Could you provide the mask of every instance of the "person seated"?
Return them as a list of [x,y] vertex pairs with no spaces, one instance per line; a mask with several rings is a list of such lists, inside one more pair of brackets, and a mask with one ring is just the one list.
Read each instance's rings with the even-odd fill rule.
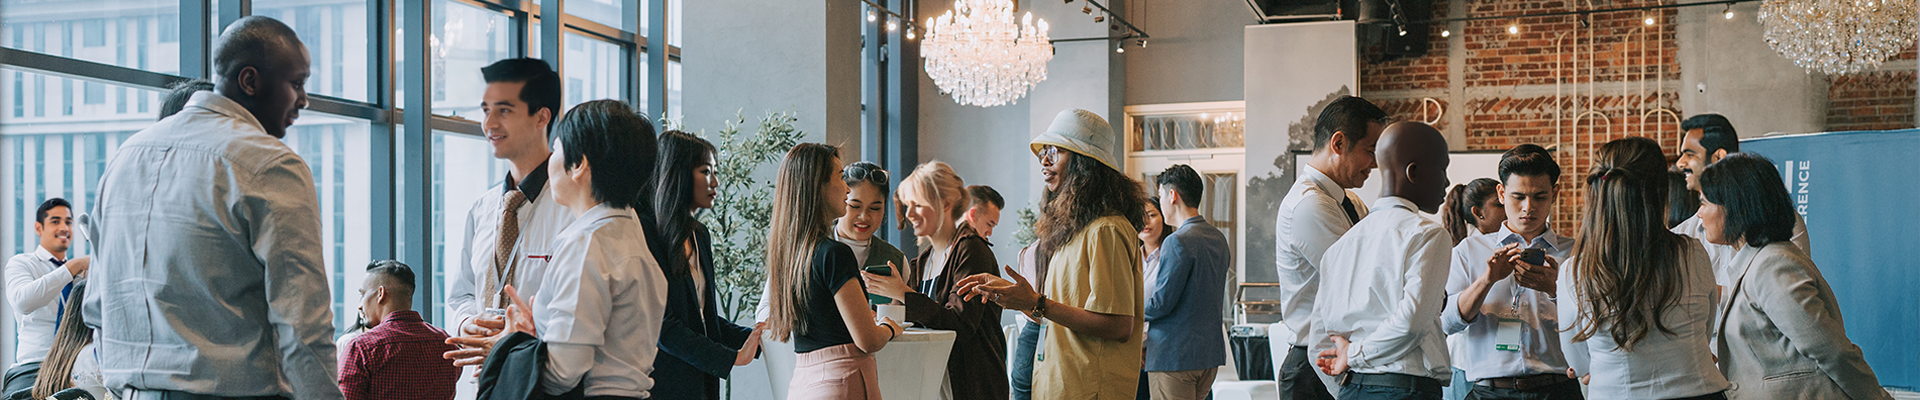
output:
[[425,322],[412,306],[416,281],[414,272],[405,264],[390,259],[369,263],[361,288],[361,313],[371,327],[350,344],[343,347],[340,386],[347,399],[452,399],[455,394],[455,384],[461,368],[443,359],[442,354],[456,348],[445,342],[449,335],[444,331]]
[[[105,386],[99,366],[100,357],[94,343],[94,329],[87,326],[81,318],[64,318],[60,323],[40,374],[29,391],[15,392],[12,397],[16,399],[80,399],[103,400],[114,398]],[[87,285],[81,283],[73,286],[63,306],[63,312],[73,315],[79,315]]]

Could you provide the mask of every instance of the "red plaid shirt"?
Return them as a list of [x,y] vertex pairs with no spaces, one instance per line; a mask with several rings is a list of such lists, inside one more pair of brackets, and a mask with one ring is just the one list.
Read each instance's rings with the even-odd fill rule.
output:
[[454,350],[455,346],[444,343],[449,336],[442,330],[425,323],[417,312],[411,311],[391,312],[382,323],[358,337],[343,354],[345,359],[340,376],[341,389],[348,400],[375,399],[454,399],[455,385],[461,370],[442,357],[445,352]]

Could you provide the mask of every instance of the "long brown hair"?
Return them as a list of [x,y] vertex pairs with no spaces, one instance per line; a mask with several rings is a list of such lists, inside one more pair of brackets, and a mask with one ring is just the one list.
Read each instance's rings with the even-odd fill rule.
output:
[[1127,217],[1135,233],[1144,227],[1145,201],[1144,191],[1140,183],[1093,159],[1070,151],[1061,151],[1062,161],[1066,163],[1066,172],[1060,179],[1059,190],[1045,192],[1043,212],[1035,226],[1039,238],[1037,252],[1039,263],[1049,262],[1056,251],[1070,242],[1075,235],[1094,220],[1105,216],[1118,215]]
[[803,143],[794,147],[785,157],[775,182],[766,257],[770,291],[766,296],[769,302],[768,328],[776,337],[785,338],[807,331],[806,304],[817,299],[810,298],[809,278],[812,251],[818,243],[831,239],[825,188],[831,185],[831,180],[839,178],[839,150],[834,146],[816,143]]
[[1672,330],[1662,323],[1662,317],[1681,297],[1685,283],[1685,272],[1682,268],[1683,240],[1666,229],[1667,181],[1661,147],[1654,141],[1641,136],[1610,141],[1600,148],[1595,159],[1596,165],[1586,178],[1588,184],[1587,207],[1576,244],[1571,276],[1579,307],[1577,320],[1586,324],[1573,338],[1583,342],[1604,328],[1621,349],[1629,350],[1653,328],[1671,334]]
[[73,287],[62,310],[65,316],[57,328],[55,339],[39,374],[32,388],[32,397],[38,399],[51,398],[53,394],[72,387],[71,376],[73,366],[83,347],[92,343],[93,330],[84,324],[81,307],[83,302],[86,285],[80,284]]

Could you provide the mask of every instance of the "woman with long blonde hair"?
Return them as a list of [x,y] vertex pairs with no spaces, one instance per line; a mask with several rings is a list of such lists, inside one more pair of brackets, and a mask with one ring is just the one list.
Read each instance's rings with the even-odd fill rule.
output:
[[1716,366],[1708,343],[1715,331],[1711,325],[1719,291],[1708,255],[1698,240],[1674,234],[1666,229],[1667,173],[1661,147],[1652,139],[1634,137],[1610,141],[1600,148],[1588,177],[1587,206],[1573,254],[1560,272],[1557,299],[1559,321],[1572,321],[1560,337],[1573,376],[1591,376],[1590,394],[1595,399],[1721,399],[1730,385]]
[[877,365],[872,355],[903,331],[901,325],[888,318],[875,323],[852,249],[832,239],[829,222],[843,214],[847,186],[839,177],[841,161],[836,147],[815,143],[802,143],[788,153],[776,179],[771,222],[767,244],[770,313],[766,327],[773,337],[794,341],[797,354],[795,374],[789,388],[788,399],[879,399]]
[[988,243],[962,218],[969,208],[969,194],[963,181],[945,162],[933,161],[917,167],[902,182],[895,198],[902,224],[910,225],[915,236],[926,239],[927,243],[902,273],[885,275],[864,273],[870,291],[895,299],[904,299],[907,320],[929,328],[956,331],[958,335],[947,362],[948,380],[945,391],[950,399],[1006,399],[1009,394],[1005,335],[999,324],[1002,307],[987,301],[964,302],[962,293],[955,291],[955,283],[974,274],[998,274],[999,266]]

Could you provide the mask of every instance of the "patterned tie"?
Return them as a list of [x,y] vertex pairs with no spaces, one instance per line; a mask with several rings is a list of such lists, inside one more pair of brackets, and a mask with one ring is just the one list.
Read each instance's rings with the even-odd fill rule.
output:
[[514,281],[517,270],[512,262],[513,249],[519,235],[518,210],[528,200],[522,191],[510,189],[505,196],[505,205],[502,219],[498,230],[499,234],[494,263],[494,273],[490,274],[484,295],[488,296],[486,302],[487,308],[504,308],[512,303],[499,288]]
[[1346,215],[1350,219],[1350,224],[1355,223],[1361,218],[1358,215],[1355,207],[1350,198],[1343,198],[1342,205]]
[[[65,306],[74,283],[70,282],[63,287],[58,303],[58,307],[56,310],[56,324],[54,325],[57,329],[63,319]],[[55,258],[49,260],[58,268],[63,268],[66,261]]]

